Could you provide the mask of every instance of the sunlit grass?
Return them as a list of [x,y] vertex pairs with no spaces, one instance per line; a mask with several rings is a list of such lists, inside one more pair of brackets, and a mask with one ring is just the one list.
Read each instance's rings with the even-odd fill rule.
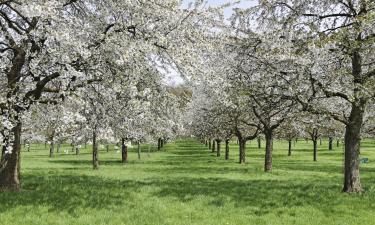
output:
[[362,156],[370,159],[369,164],[361,164],[361,179],[366,192],[361,195],[349,195],[341,193],[343,164],[343,151],[342,146],[328,152],[326,140],[319,148],[318,162],[313,162],[312,144],[301,140],[294,147],[292,156],[287,157],[287,142],[275,141],[273,173],[263,173],[264,149],[257,149],[255,141],[247,145],[247,165],[238,165],[237,145],[232,141],[229,161],[224,161],[224,153],[220,159],[203,145],[193,140],[180,140],[173,143],[168,143],[162,151],[147,153],[147,146],[143,146],[141,160],[137,159],[136,149],[130,149],[128,165],[121,165],[121,153],[116,151],[110,145],[110,151],[100,150],[100,170],[92,171],[90,145],[77,156],[72,152],[65,154],[64,149],[71,149],[68,145],[61,147],[60,153],[50,160],[48,150],[42,145],[33,145],[30,152],[22,151],[22,191],[18,193],[0,193],[0,225],[29,224],[125,224],[143,225],[158,224],[162,225],[223,224],[302,224],[375,224],[374,210],[375,206],[375,142],[369,139],[362,144]]

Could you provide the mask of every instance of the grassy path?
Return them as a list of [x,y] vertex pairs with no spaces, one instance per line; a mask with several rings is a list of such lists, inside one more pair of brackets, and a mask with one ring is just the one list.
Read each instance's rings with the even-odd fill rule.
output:
[[[330,153],[320,146],[317,163],[312,162],[312,153],[309,145],[301,141],[297,144],[291,157],[286,156],[287,143],[275,142],[274,171],[267,174],[263,172],[263,149],[257,149],[254,142],[248,145],[248,165],[237,165],[237,147],[235,143],[231,143],[231,158],[228,162],[218,158],[203,145],[193,140],[180,140],[167,144],[162,152],[142,153],[142,160],[137,160],[135,151],[129,153],[130,162],[126,165],[120,164],[120,153],[112,150],[108,153],[102,149],[99,156],[101,164],[99,171],[92,171],[91,166],[91,155],[89,150],[82,150],[80,156],[59,154],[52,159],[48,159],[48,151],[42,146],[22,154],[23,191],[15,194],[0,193],[0,225],[31,224],[102,224],[167,225],[254,224],[299,224],[341,224],[375,224],[375,165],[371,163],[362,166],[362,180],[367,190],[364,195],[351,196],[340,193],[342,174],[342,154],[339,147]],[[371,159],[375,159],[374,145],[369,142],[363,144],[363,154]]]

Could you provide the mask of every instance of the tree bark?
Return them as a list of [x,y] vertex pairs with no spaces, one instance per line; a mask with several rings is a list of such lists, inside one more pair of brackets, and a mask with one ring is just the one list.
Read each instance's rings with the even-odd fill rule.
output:
[[125,139],[123,138],[121,139],[122,147],[122,163],[127,163],[127,151],[128,153],[127,149],[127,146],[125,144]]
[[158,152],[161,148],[161,138],[158,138]]
[[92,135],[93,147],[93,162],[92,160],[93,165],[93,169],[95,170],[99,169],[98,151],[97,137],[96,130],[95,128]]
[[137,149],[138,159],[141,159],[141,152],[140,141],[138,141],[137,144]]
[[77,156],[78,155],[80,154],[80,150],[78,146],[75,146],[75,150]]
[[292,148],[292,140],[290,140],[292,139],[288,140],[288,156],[291,156]]
[[229,139],[226,139],[225,142],[225,160],[229,160]]
[[261,138],[259,137],[257,139],[258,147],[260,150],[261,146]]
[[211,139],[209,139],[208,144],[208,149],[211,149]]
[[216,140],[217,144],[217,149],[216,154],[217,152],[217,157],[221,157],[220,156],[221,151],[220,153],[221,149],[221,140],[218,139]]
[[50,158],[54,157],[54,142],[55,141],[51,140],[50,147],[50,155],[49,156]]
[[329,150],[333,150],[333,137],[329,137]]
[[273,131],[271,130],[265,130],[266,145],[265,156],[264,172],[268,172],[272,171],[272,160],[273,142]]
[[313,161],[317,161],[317,139],[313,139]]
[[11,135],[15,139],[10,143],[13,147],[12,152],[9,154],[4,153],[4,155],[0,164],[0,191],[20,191],[20,152],[21,144],[20,140],[21,132],[21,122],[18,122],[15,127],[11,131]]
[[353,104],[352,107],[351,113],[349,118],[349,122],[346,127],[345,134],[345,163],[344,184],[343,191],[349,193],[357,193],[363,191],[360,180],[359,162],[360,148],[360,134],[363,122],[364,110],[364,106]]
[[337,146],[338,148],[339,146],[340,140],[338,138],[337,140],[337,144],[336,142]]
[[237,140],[239,141],[239,163],[241,164],[245,164],[246,162],[246,141],[241,138],[242,139]]
[[215,140],[213,140],[212,143],[212,147],[211,152],[214,153],[215,151]]

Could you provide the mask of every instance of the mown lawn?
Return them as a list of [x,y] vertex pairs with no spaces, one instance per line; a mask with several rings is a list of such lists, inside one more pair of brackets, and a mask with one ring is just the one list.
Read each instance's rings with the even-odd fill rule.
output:
[[[104,150],[100,151],[100,170],[92,171],[90,149],[82,150],[80,155],[61,153],[50,159],[44,145],[33,145],[30,152],[22,151],[22,191],[18,193],[0,193],[0,225],[33,224],[37,225],[48,224],[68,224],[91,225],[96,224],[173,225],[192,224],[213,225],[228,224],[232,225],[293,224],[346,225],[375,224],[375,140],[366,140],[362,145],[362,157],[369,157],[370,163],[361,165],[361,179],[366,192],[361,195],[349,195],[341,193],[343,173],[343,150],[341,146],[331,151],[327,151],[327,141],[319,147],[318,162],[312,162],[312,144],[301,140],[295,145],[292,156],[287,157],[287,142],[275,141],[273,173],[263,173],[264,149],[257,149],[255,141],[247,145],[247,165],[237,165],[238,158],[236,142],[231,143],[230,161],[225,161],[223,152],[219,159],[203,145],[193,140],[179,140],[173,143],[168,143],[161,152],[142,153],[142,159],[138,160],[134,149],[129,155],[129,162],[126,166],[120,163],[120,153],[113,150],[113,145],[108,153]],[[63,146],[62,151],[69,148]]]

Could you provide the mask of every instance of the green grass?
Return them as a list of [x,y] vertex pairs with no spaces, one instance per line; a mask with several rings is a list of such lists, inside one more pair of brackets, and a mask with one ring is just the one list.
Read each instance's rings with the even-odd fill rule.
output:
[[[312,142],[298,141],[292,156],[287,156],[287,143],[279,141],[274,142],[273,173],[263,173],[264,149],[257,149],[255,141],[247,145],[247,165],[237,165],[238,153],[236,142],[231,143],[230,161],[224,161],[223,156],[219,159],[203,145],[193,140],[181,140],[166,145],[162,152],[142,153],[142,159],[138,160],[134,148],[129,155],[129,162],[126,166],[120,163],[120,153],[115,152],[112,145],[108,154],[104,149],[100,151],[100,170],[92,171],[90,149],[82,150],[79,156],[61,153],[50,159],[44,145],[32,146],[31,152],[22,151],[22,191],[18,193],[0,193],[0,225],[33,224],[68,224],[91,225],[95,224],[174,225],[215,224],[246,225],[317,224],[322,225],[375,224],[375,142],[369,139],[362,144],[362,156],[370,158],[370,163],[361,165],[361,180],[366,192],[361,195],[349,195],[341,193],[343,164],[343,147],[336,148],[332,151],[327,151],[327,141],[319,147],[318,162],[312,162]],[[69,148],[63,145],[62,150]]]

